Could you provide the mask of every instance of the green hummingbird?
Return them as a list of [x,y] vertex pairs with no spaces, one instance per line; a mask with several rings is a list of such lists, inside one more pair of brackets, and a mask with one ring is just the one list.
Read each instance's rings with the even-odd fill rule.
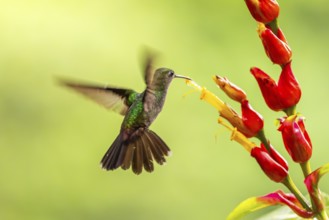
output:
[[148,129],[149,127],[161,111],[164,104],[168,88],[174,78],[182,78],[188,80],[191,79],[185,76],[176,75],[174,71],[168,68],[160,68],[153,71],[152,64],[152,57],[147,57],[144,67],[144,80],[146,84],[146,88],[143,92],[139,93],[133,90],[129,89],[108,86],[104,87],[71,82],[63,80],[60,82],[64,85],[84,95],[109,109],[119,113],[124,116],[120,131],[118,135],[101,160],[101,167],[107,170],[114,170],[120,167],[125,170],[131,167],[135,174],[140,174],[144,168],[148,173],[154,171],[153,159],[162,166],[166,161],[165,156],[170,156],[170,149],[164,141],[154,132]]

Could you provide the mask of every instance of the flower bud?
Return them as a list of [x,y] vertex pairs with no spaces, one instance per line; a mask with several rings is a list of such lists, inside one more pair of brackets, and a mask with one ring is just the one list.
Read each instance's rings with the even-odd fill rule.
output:
[[312,155],[312,144],[309,136],[306,130],[303,122],[303,118],[298,118],[297,120],[297,115],[293,115],[283,119],[282,118],[281,125],[278,129],[281,133],[285,147],[292,159],[297,163],[304,163],[308,161]]
[[259,22],[266,23],[270,22],[278,17],[280,8],[276,0],[245,0],[247,6],[253,18]]
[[[286,63],[290,62],[292,56],[292,52],[290,48],[286,42],[285,38],[281,39],[276,35],[273,33],[271,29],[267,28],[266,28],[264,24],[260,23],[258,28],[258,32],[263,44],[265,51],[267,55],[273,63],[281,65],[285,65]],[[279,29],[280,36],[283,36],[283,32]]]
[[213,76],[213,79],[218,86],[228,95],[231,99],[241,103],[241,102],[247,98],[246,93],[240,88],[232,83],[225,77],[223,77],[216,75],[217,76]]
[[280,182],[286,178],[288,174],[288,167],[287,163],[283,157],[271,146],[270,151],[269,153],[265,148],[263,144],[261,144],[261,147],[256,147],[251,150],[251,156],[255,158],[261,168],[268,177],[275,182]]
[[251,136],[254,136],[262,129],[264,125],[263,118],[260,114],[253,109],[249,103],[248,100],[244,100],[241,104],[242,116],[242,120],[245,127],[254,135]]

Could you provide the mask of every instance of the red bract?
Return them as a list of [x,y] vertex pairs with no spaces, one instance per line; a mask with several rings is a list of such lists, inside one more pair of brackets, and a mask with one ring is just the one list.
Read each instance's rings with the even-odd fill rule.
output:
[[280,28],[278,28],[277,31],[276,35],[279,39],[287,44],[288,44],[288,43],[284,35],[284,34]]
[[262,93],[264,99],[269,108],[276,111],[287,109],[296,105],[299,101],[301,97],[301,90],[297,80],[293,74],[291,67],[291,61],[283,67],[278,83],[268,75],[264,72],[258,68],[254,67],[250,70],[253,75],[257,81]]
[[304,163],[308,161],[312,155],[312,146],[311,141],[307,132],[304,125],[302,117],[297,119],[297,115],[293,115],[289,117],[282,120],[281,125],[278,130],[282,133],[282,136],[285,147],[288,152],[294,161],[298,163]]
[[253,148],[251,152],[251,156],[255,158],[263,171],[270,179],[276,182],[280,182],[286,178],[288,174],[288,165],[284,158],[276,151],[271,147],[269,152],[266,150],[263,144],[261,144],[261,147],[257,147]]
[[319,212],[325,208],[324,205],[319,198],[319,195],[320,193],[318,189],[318,185],[320,178],[329,172],[329,163],[322,166],[314,171],[305,178],[304,182],[312,199],[316,205],[316,206]]
[[[258,29],[259,35],[262,41],[265,51],[267,55],[273,63],[281,65],[285,65],[286,63],[290,62],[292,56],[292,52],[286,41],[282,32],[279,28],[278,32],[281,34],[277,36],[273,33],[271,29],[267,28],[266,28],[264,24],[260,24]],[[282,39],[279,38],[281,35]]]
[[248,100],[244,100],[241,104],[242,114],[242,118],[243,124],[247,127],[249,131],[255,135],[262,129],[264,125],[263,118],[260,114],[253,109],[249,103]]
[[280,8],[276,0],[245,0],[247,6],[253,18],[259,22],[266,23],[270,22],[278,17]]
[[278,88],[280,95],[283,108],[288,108],[297,104],[299,101],[301,97],[301,90],[299,84],[292,71],[291,66],[291,62],[289,62],[283,67],[278,84]]
[[322,169],[320,168],[314,171],[305,178],[304,182],[310,195],[312,199],[316,204],[316,206],[319,210],[323,210],[324,208],[322,202],[319,200],[318,195],[319,194],[318,189],[318,183],[320,179],[319,171]]
[[278,205],[276,204],[286,205],[299,216],[305,218],[310,218],[314,216],[314,213],[313,213],[302,208],[301,204],[299,202],[294,195],[285,193],[283,191],[279,190],[277,192],[271,193],[265,196],[264,196],[257,198],[260,201],[264,203],[268,203],[272,205]]
[[277,84],[276,83],[274,79],[273,79],[259,68],[254,67],[250,69],[250,70],[253,75],[257,81],[261,91],[264,99],[269,108],[275,111],[283,110],[283,106],[281,102],[281,99]]

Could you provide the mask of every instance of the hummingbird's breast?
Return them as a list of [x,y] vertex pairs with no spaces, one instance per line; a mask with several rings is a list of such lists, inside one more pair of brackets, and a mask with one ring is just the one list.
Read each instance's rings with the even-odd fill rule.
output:
[[145,116],[150,125],[152,123],[161,111],[164,104],[166,93],[162,91],[147,89],[145,92],[143,106]]

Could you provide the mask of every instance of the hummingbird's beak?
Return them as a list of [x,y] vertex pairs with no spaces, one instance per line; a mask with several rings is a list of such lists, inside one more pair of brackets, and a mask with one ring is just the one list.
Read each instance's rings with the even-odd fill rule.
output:
[[175,75],[175,78],[180,78],[188,80],[193,80],[190,78],[185,76],[179,75]]

